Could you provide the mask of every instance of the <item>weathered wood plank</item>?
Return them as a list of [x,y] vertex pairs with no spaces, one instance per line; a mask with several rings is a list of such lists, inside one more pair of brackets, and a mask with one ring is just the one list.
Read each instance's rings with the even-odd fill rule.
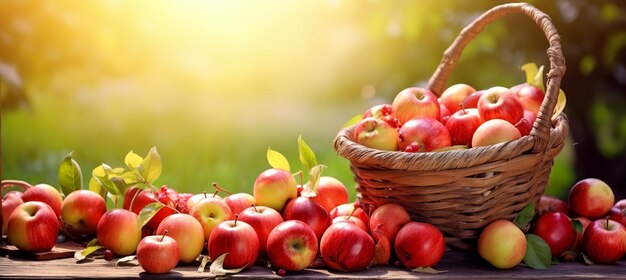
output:
[[[589,266],[578,262],[557,264],[546,270],[534,270],[523,266],[519,266],[509,270],[498,270],[491,267],[477,256],[460,252],[447,250],[443,259],[435,269],[449,271],[438,275],[415,273],[392,266],[377,266],[361,272],[351,273],[330,272],[323,269],[313,269],[288,274],[286,278],[319,279],[323,278],[342,279],[376,279],[380,278],[391,279],[465,279],[469,278],[494,279],[586,279],[594,278],[613,279],[626,279],[626,261],[622,260],[615,265],[593,265]],[[197,263],[179,266],[173,271],[168,274],[155,276],[147,274],[137,265],[123,265],[116,268],[115,261],[106,261],[100,257],[87,262],[77,264],[73,258],[42,261],[27,260],[15,257],[0,257],[0,278],[15,279],[30,279],[34,278],[53,279],[129,279],[142,277],[161,278],[212,279],[217,277],[206,270],[203,274],[197,272]],[[238,279],[274,279],[281,278],[265,267],[256,266],[250,269],[230,277]]]
[[23,251],[16,248],[15,246],[0,242],[0,254],[5,255],[34,260],[47,260],[65,258],[72,258],[77,250],[85,249],[79,245],[75,243],[71,242],[60,243],[55,246],[51,251],[39,253],[32,253]]

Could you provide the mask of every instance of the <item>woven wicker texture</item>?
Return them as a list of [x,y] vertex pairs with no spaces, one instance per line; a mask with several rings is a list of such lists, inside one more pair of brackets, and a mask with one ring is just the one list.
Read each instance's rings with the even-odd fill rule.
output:
[[444,54],[440,64],[430,79],[429,87],[438,97],[445,88],[447,79],[462,53],[463,48],[492,21],[509,14],[524,14],[531,18],[545,34],[549,44],[547,53],[550,63],[550,69],[547,75],[546,93],[536,121],[530,134],[514,141],[484,147],[438,152],[414,153],[375,150],[353,142],[354,125],[340,131],[334,141],[335,149],[339,155],[349,160],[351,169],[355,177],[358,201],[367,211],[386,203],[398,203],[406,208],[413,220],[432,223],[444,233],[448,245],[463,250],[472,248],[482,228],[497,219],[511,219],[530,202],[537,202],[545,190],[554,158],[561,150],[568,132],[567,118],[563,113],[552,119],[562,77],[565,71],[565,61],[562,54],[559,35],[547,15],[530,4],[516,3],[497,6],[484,13],[464,29]]

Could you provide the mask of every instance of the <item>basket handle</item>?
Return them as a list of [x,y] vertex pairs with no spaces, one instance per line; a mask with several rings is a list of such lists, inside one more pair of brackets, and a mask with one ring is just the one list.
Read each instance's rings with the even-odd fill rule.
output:
[[506,15],[514,13],[519,13],[524,14],[531,18],[543,31],[549,43],[549,47],[547,53],[550,63],[550,69],[547,75],[547,79],[545,96],[538,113],[537,117],[530,135],[534,136],[536,142],[533,152],[544,152],[549,146],[551,124],[551,118],[557,101],[561,80],[566,70],[565,61],[561,48],[560,37],[555,27],[551,21],[548,15],[528,3],[512,3],[497,6],[487,11],[463,29],[452,44],[445,52],[439,65],[429,81],[429,88],[439,97],[446,86],[446,82],[451,72],[454,68],[465,46],[483,30],[485,26],[497,19]]

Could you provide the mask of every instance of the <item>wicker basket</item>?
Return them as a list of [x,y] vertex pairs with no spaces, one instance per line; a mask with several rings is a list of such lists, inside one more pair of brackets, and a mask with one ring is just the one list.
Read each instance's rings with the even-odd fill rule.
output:
[[565,71],[565,62],[562,54],[559,35],[547,15],[531,5],[524,3],[498,5],[486,12],[465,28],[445,52],[440,64],[429,81],[429,88],[438,96],[445,88],[447,79],[465,46],[489,23],[502,16],[517,13],[525,14],[534,20],[549,42],[547,53],[550,63],[546,94],[531,133],[517,140],[484,147],[438,152],[410,153],[395,151],[384,151],[368,148],[353,141],[354,125],[340,131],[334,141],[334,146],[338,154],[350,161],[350,166],[356,181],[357,198],[362,207],[370,210],[384,203],[396,203],[404,206],[414,221],[428,222],[438,227],[444,234],[447,244],[454,248],[465,250],[472,248],[482,228],[497,219],[511,219],[530,202],[536,202],[544,192],[553,163],[553,159],[561,150],[568,132],[567,118],[563,113],[552,119],[562,77]]

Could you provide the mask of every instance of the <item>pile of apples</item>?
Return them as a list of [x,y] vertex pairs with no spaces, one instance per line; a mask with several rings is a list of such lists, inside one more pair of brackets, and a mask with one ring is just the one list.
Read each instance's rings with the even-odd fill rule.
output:
[[[391,104],[375,105],[367,110],[355,127],[353,138],[357,143],[375,149],[393,151],[416,152],[427,152],[485,146],[517,139],[530,133],[545,95],[542,75],[543,69],[531,63],[522,67],[527,73],[527,82],[509,88],[498,86],[478,91],[466,84],[456,84],[449,87],[438,98],[428,89],[417,87],[406,88],[397,94]],[[557,104],[561,109],[565,104]]]
[[[325,166],[317,164],[314,154],[302,140],[301,161],[308,171],[308,182],[304,183],[304,172],[292,173],[286,158],[277,152],[268,149],[268,161],[272,167],[260,173],[256,179],[251,193],[219,194],[226,191],[214,183],[217,190],[214,194],[179,193],[166,185],[159,188],[132,186],[125,191],[121,208],[108,209],[102,194],[89,190],[74,190],[63,198],[58,189],[45,184],[31,186],[24,182],[25,192],[11,191],[4,196],[2,207],[4,226],[9,242],[21,250],[32,252],[43,252],[51,250],[57,242],[57,236],[65,235],[80,242],[93,239],[84,251],[105,249],[104,258],[110,260],[135,254],[138,262],[145,271],[157,274],[169,272],[180,264],[187,264],[207,258],[214,262],[220,261],[221,268],[237,271],[256,265],[271,266],[279,275],[308,268],[327,268],[338,271],[359,271],[378,264],[394,263],[410,269],[435,266],[442,258],[445,247],[444,235],[432,224],[412,222],[406,210],[398,204],[383,204],[368,214],[355,203],[350,203],[345,185],[332,176],[320,176]],[[15,185],[17,181],[5,181],[5,185]],[[295,182],[299,176],[301,183]]]
[[[586,263],[612,264],[621,259],[626,253],[626,198],[616,202],[612,189],[604,182],[595,178],[587,178],[576,183],[570,190],[568,197],[568,203],[561,199],[545,195],[541,197],[536,209],[536,213],[529,228],[520,227],[512,222],[505,220],[499,220],[490,224],[481,232],[478,242],[478,253],[495,267],[505,269],[517,266],[526,257],[531,235],[540,241],[535,243],[536,247],[545,246],[547,256],[545,265],[549,266],[552,259],[559,259],[563,261],[572,261],[580,258]],[[529,232],[526,236],[521,228]]]

